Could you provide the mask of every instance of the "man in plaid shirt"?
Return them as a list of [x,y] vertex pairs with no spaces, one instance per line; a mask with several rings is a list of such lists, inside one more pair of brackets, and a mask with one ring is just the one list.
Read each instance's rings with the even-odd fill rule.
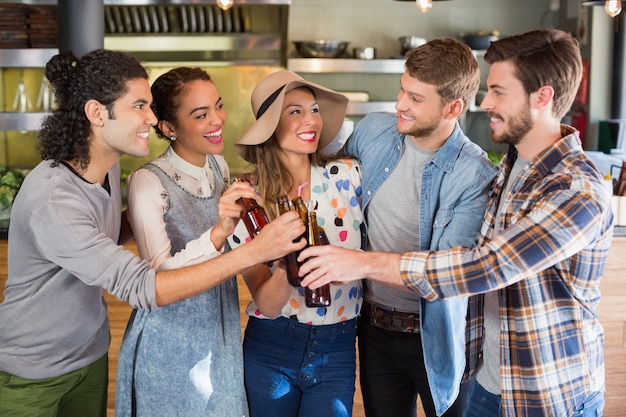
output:
[[487,80],[488,92],[480,107],[489,115],[493,142],[509,144],[509,150],[499,166],[499,174],[493,186],[479,242],[475,247],[401,254],[347,251],[332,247],[309,248],[300,255],[301,261],[314,255],[299,271],[305,278],[301,284],[315,288],[327,282],[343,282],[365,277],[416,292],[428,300],[470,295],[467,334],[467,373],[478,376],[465,417],[516,416],[601,416],[604,404],[604,333],[596,312],[600,297],[599,285],[612,237],[613,217],[610,208],[610,195],[597,168],[584,153],[576,130],[559,122],[572,104],[582,76],[581,56],[577,41],[567,33],[557,30],[538,30],[492,42],[484,58],[491,66]]

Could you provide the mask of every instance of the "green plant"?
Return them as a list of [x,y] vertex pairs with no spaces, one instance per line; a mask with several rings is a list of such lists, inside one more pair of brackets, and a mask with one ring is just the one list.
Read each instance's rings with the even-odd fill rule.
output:
[[128,178],[132,172],[132,171],[128,169],[122,168],[120,174],[120,176],[121,184],[123,188],[126,187]]
[[498,152],[494,151],[490,151],[489,153],[488,151],[488,157],[492,164],[496,166],[499,165],[500,162],[504,155],[503,153]]
[[4,209],[11,206],[24,178],[24,174],[19,171],[6,169],[6,167],[0,165],[0,208]]

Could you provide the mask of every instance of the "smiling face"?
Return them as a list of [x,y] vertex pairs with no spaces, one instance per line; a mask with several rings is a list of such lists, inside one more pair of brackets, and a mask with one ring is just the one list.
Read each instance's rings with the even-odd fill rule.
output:
[[307,88],[297,88],[286,93],[284,99],[280,117],[275,133],[276,140],[282,152],[300,155],[308,155],[315,152],[318,146],[320,133],[323,126],[323,122],[320,113],[318,104],[312,92]]
[[150,128],[158,121],[150,107],[152,96],[149,83],[146,79],[141,78],[128,81],[126,93],[114,102],[110,112],[101,104],[103,113],[109,113],[103,118],[104,124],[99,135],[105,148],[119,156],[128,155],[139,157],[145,157],[149,155],[149,149],[148,145]]
[[429,136],[439,128],[443,119],[443,105],[435,85],[422,82],[415,78],[405,71],[400,82],[401,86],[395,107],[397,116],[397,128],[400,133],[417,138],[425,137]]
[[172,134],[176,136],[176,140],[172,142],[172,147],[179,156],[194,165],[201,166],[205,164],[207,154],[219,154],[224,150],[223,135],[223,127],[226,121],[226,113],[220,96],[213,82],[204,80],[195,80],[186,84],[178,100],[180,105],[176,114],[176,126],[174,126]]
[[494,143],[515,145],[519,144],[533,127],[533,122],[528,94],[525,91],[521,82],[515,75],[515,65],[509,61],[492,63],[487,80],[488,90],[487,94],[480,105],[481,109],[485,110],[490,118],[491,136]]

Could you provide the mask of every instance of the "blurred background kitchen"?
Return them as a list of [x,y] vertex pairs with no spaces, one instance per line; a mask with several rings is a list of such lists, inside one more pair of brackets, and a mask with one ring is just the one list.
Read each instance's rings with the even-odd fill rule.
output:
[[[12,168],[30,168],[40,161],[35,146],[35,130],[53,103],[43,76],[44,63],[59,50],[59,20],[70,26],[82,25],[81,37],[103,38],[103,47],[124,50],[135,55],[150,69],[153,78],[179,64],[206,67],[223,95],[229,119],[225,131],[226,146],[224,154],[235,174],[246,169],[245,163],[236,155],[232,145],[252,121],[249,99],[252,88],[266,73],[285,67],[301,73],[305,78],[348,93],[352,99],[348,117],[357,122],[368,110],[392,110],[403,68],[401,36],[415,36],[426,40],[447,36],[463,39],[463,34],[494,33],[504,36],[544,27],[559,27],[574,33],[585,30],[580,37],[585,56],[591,59],[591,73],[599,79],[589,82],[588,99],[580,105],[585,114],[585,148],[597,150],[597,124],[599,120],[613,118],[610,102],[613,34],[616,21],[607,16],[601,7],[583,7],[579,1],[557,0],[464,0],[434,1],[428,13],[421,12],[414,1],[378,0],[238,0],[227,10],[222,10],[215,1],[128,1],[105,0],[100,17],[88,10],[73,17],[58,14],[95,1],[42,0],[11,2],[0,0],[0,164]],[[294,42],[315,39],[338,40],[346,43],[346,49],[338,58],[324,59],[302,58],[295,49]],[[485,115],[474,106],[464,120],[467,133],[489,152],[501,150],[491,143]],[[126,157],[122,159],[122,168],[132,170],[160,153],[167,145],[154,137],[151,155],[144,160]],[[365,48],[373,59],[354,59],[355,48]],[[482,64],[482,51],[477,49],[476,56]],[[89,23],[94,18],[100,25]]]
[[[579,129],[584,147],[620,194],[626,194],[626,170],[621,169],[626,159],[625,13],[617,13],[622,4],[621,0],[528,0],[523,2],[511,0],[139,0],[33,0],[19,2],[0,0],[0,236],[6,232],[12,201],[22,176],[40,161],[36,146],[36,131],[54,103],[43,69],[47,60],[61,49],[69,49],[80,55],[98,47],[127,51],[141,60],[149,70],[153,79],[173,67],[183,65],[203,67],[210,73],[223,96],[228,118],[225,128],[225,157],[234,176],[249,169],[232,146],[253,121],[249,102],[252,89],[267,73],[283,68],[294,70],[306,78],[345,93],[350,99],[344,134],[369,111],[393,111],[403,67],[403,53],[409,48],[434,38],[453,37],[470,44],[482,69],[481,90],[461,122],[468,136],[486,150],[495,161],[506,148],[492,143],[487,116],[478,106],[486,88],[485,81],[488,69],[482,58],[490,40],[539,28],[554,27],[569,31],[579,39],[584,59],[585,74],[575,103],[564,121]],[[160,154],[168,145],[153,134],[150,142],[151,154],[146,158],[122,157],[123,177]],[[622,196],[623,203],[616,201],[617,225],[626,226],[626,197]],[[334,49],[312,52],[306,42],[323,40]]]

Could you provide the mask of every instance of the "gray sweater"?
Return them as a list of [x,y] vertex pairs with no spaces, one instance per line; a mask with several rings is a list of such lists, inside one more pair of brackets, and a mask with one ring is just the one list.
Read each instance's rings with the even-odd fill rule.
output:
[[103,294],[105,290],[139,308],[155,309],[155,272],[147,263],[117,244],[119,235],[121,218],[120,170],[117,163],[108,173],[110,195],[101,185],[88,183],[65,166],[50,167],[50,161],[43,161],[26,177],[13,205],[8,242],[8,276],[3,302],[0,306],[0,370],[25,378],[40,379],[59,376],[90,364],[107,353],[110,341],[109,323]]

